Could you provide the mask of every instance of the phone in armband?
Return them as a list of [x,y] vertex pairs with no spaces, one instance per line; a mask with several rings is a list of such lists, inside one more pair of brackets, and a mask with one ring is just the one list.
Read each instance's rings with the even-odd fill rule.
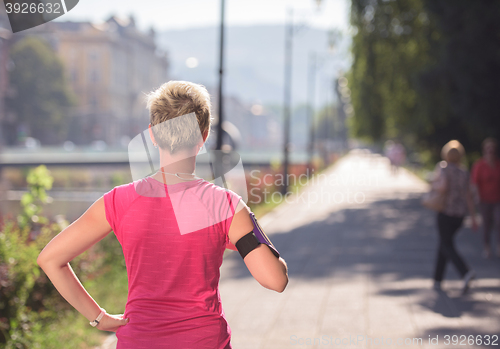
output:
[[256,248],[261,244],[264,244],[268,246],[273,254],[279,259],[280,255],[278,251],[264,232],[258,222],[253,212],[249,214],[255,228],[250,232],[238,240],[235,245],[242,258],[244,258],[250,252]]

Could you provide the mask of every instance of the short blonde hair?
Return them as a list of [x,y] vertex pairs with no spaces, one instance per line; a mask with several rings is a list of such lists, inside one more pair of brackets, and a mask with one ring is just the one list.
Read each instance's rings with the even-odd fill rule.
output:
[[442,159],[448,162],[455,163],[459,163],[461,159],[465,154],[465,150],[461,143],[456,140],[452,140],[450,141],[444,145],[441,151],[441,155]]
[[196,115],[197,122],[202,136],[205,132],[209,133],[211,125],[211,106],[210,97],[206,88],[202,85],[184,81],[169,81],[147,95],[147,107],[150,113],[150,121],[155,139],[161,149],[165,149],[172,153],[176,152],[178,149],[192,147],[196,145],[199,140],[199,135],[195,125],[185,124],[180,127],[174,123],[165,121],[171,120],[177,117],[192,113]]

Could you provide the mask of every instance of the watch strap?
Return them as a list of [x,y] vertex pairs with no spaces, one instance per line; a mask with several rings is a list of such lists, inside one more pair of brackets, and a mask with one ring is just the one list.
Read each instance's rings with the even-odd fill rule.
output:
[[103,317],[106,312],[106,310],[102,308],[100,313],[96,319],[90,322],[90,324],[92,327],[96,327],[99,323]]

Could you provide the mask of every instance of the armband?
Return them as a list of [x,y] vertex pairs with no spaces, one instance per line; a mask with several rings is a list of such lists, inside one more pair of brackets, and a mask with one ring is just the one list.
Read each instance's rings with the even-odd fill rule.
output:
[[238,240],[235,245],[242,258],[244,258],[250,252],[256,248],[261,244],[266,244],[270,249],[273,254],[278,258],[280,257],[280,254],[271,242],[258,223],[253,213],[250,213],[250,217],[253,223],[254,227],[253,231],[250,232]]
[[254,231],[252,231],[240,238],[235,245],[242,258],[244,259],[247,254],[256,248],[261,244],[257,239],[253,232]]

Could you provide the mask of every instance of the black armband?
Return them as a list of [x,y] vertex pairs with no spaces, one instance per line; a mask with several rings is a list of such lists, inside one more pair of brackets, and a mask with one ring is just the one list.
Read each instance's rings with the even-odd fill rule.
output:
[[256,248],[261,244],[256,237],[253,232],[254,231],[252,231],[240,238],[235,245],[242,258],[244,259],[247,254]]
[[256,248],[261,244],[264,244],[268,246],[273,254],[278,258],[280,257],[280,254],[271,242],[258,223],[253,213],[250,213],[250,217],[252,220],[254,226],[254,230],[250,232],[238,240],[238,241],[235,245],[243,259],[249,253]]

